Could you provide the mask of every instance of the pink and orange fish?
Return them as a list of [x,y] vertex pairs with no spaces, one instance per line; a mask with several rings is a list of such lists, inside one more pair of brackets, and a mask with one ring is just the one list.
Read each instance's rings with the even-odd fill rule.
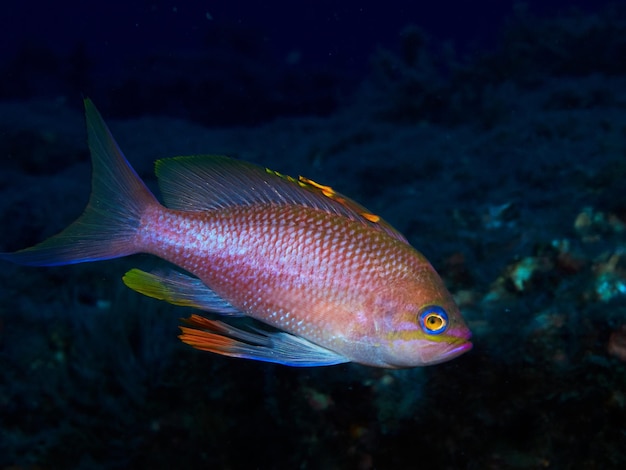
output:
[[[134,268],[122,278],[127,286],[147,296],[217,314],[211,319],[193,313],[182,328],[181,340],[195,348],[220,354],[296,366],[317,366],[351,362],[386,368],[402,368],[434,364],[453,359],[471,348],[470,333],[443,282],[426,258],[414,249],[399,232],[360,205],[329,188],[302,177],[296,179],[240,161],[220,156],[180,157],[156,161],[156,171],[165,205],[160,204],[128,163],[93,103],[85,99],[89,147],[93,161],[92,194],[84,213],[65,230],[35,246],[12,253],[0,253],[0,259],[24,265],[51,266],[109,259],[140,253],[151,253],[181,268],[148,273]],[[247,316],[275,328],[237,327],[228,322],[229,317]]]

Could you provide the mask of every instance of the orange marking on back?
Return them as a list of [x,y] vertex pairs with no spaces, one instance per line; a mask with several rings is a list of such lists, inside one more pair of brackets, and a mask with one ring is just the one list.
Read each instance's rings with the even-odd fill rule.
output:
[[365,209],[358,204],[350,200],[343,197],[332,188],[332,187],[318,183],[304,176],[300,176],[296,179],[292,177],[266,168],[266,172],[295,183],[304,188],[316,190],[324,196],[341,204],[350,209],[355,210],[358,214],[371,223],[377,224],[381,222],[381,217],[371,213],[362,211],[359,209]]
[[381,219],[380,216],[374,214],[368,213],[361,213],[362,216],[369,221],[374,223],[378,223],[380,220]]
[[320,184],[308,178],[301,176],[300,175],[299,180],[299,181],[312,186],[316,188],[321,190],[322,194],[323,194],[327,197],[331,198],[336,194],[332,187],[325,185]]

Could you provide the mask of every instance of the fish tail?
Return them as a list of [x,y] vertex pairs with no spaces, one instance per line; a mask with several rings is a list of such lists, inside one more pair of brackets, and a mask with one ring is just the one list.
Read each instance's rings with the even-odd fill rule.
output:
[[136,240],[142,215],[148,208],[158,206],[159,203],[130,165],[119,148],[107,126],[91,100],[85,98],[84,102],[86,114],[89,146],[92,159],[92,190],[89,202],[82,215],[74,222],[60,233],[34,246],[12,253],[0,253],[0,258],[17,264],[39,266],[50,266],[71,264],[122,257],[141,251]]

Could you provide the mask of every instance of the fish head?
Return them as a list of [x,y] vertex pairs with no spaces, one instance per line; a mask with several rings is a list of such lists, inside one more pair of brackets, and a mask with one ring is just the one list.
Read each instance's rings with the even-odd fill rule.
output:
[[471,333],[466,325],[454,300],[433,268],[429,266],[416,278],[392,287],[383,295],[378,297],[378,306],[384,303],[384,309],[378,318],[383,320],[378,335],[384,338],[380,343],[380,359],[387,367],[402,368],[438,364],[452,359],[471,349],[472,345],[470,341]]

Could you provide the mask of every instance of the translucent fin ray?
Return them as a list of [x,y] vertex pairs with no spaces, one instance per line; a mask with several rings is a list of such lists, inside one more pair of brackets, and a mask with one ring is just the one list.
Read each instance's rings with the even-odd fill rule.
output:
[[335,213],[385,232],[407,244],[405,237],[379,217],[351,199],[335,191],[331,187],[322,185],[303,177],[296,179],[256,165],[223,156],[189,156],[158,160],[155,167],[165,204],[172,209],[192,211],[215,210],[233,206],[260,204],[280,204],[303,205],[331,213]]
[[272,332],[256,329],[248,331],[232,326],[220,321],[210,320],[197,315],[193,315],[184,321],[189,326],[180,326],[182,333],[179,337],[183,342],[197,349],[233,357],[244,358],[298,367],[307,367],[331,365],[349,362],[347,358],[294,335],[283,332]]
[[147,207],[158,203],[127,161],[95,106],[86,98],[85,105],[89,146],[92,160],[92,191],[88,205],[81,216],[73,223],[61,232],[37,245],[12,253],[0,253],[0,259],[26,265],[62,265],[120,257],[137,252],[134,240],[142,213]]
[[237,316],[245,315],[224,300],[197,278],[173,270],[165,271],[159,271],[150,273],[137,269],[133,269],[124,274],[123,281],[126,286],[140,293],[153,298],[166,301],[174,305],[191,307],[224,315]]

